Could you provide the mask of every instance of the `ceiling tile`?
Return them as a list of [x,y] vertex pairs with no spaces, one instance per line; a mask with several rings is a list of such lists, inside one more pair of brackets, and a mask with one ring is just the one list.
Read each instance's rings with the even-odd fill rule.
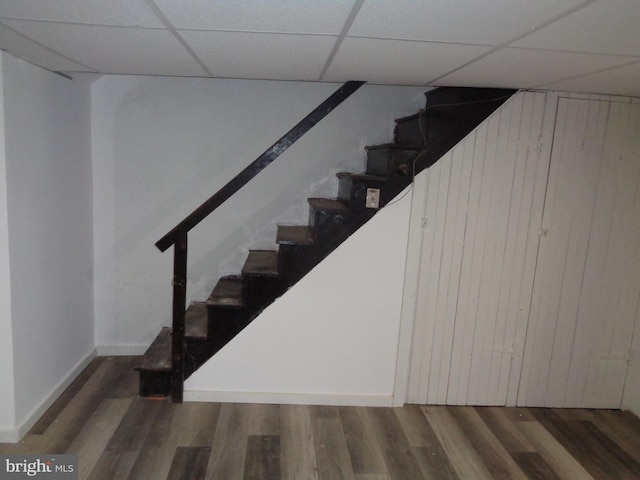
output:
[[328,81],[339,81],[363,79],[373,83],[423,85],[453,69],[487,52],[489,47],[472,46],[437,43],[391,40],[352,38],[346,38],[340,48],[323,80]]
[[274,34],[229,32],[179,31],[184,39],[214,75],[232,78],[317,80],[336,41],[336,37]]
[[349,36],[361,36],[443,42],[500,45],[563,13],[584,1],[581,0],[431,0],[427,3],[423,0],[366,0],[349,32]]
[[325,34],[334,35],[339,34],[353,6],[355,0],[230,0],[193,0],[189,2],[178,2],[174,0],[154,0],[175,28],[182,29],[189,29],[289,33]]
[[46,69],[54,71],[92,71],[91,69],[70,60],[28,39],[0,23],[0,46],[2,50],[10,51],[13,56],[22,59]]
[[640,97],[640,62],[612,69],[563,81],[541,85],[540,88],[564,91],[569,91],[591,93],[602,93],[622,95]]
[[518,41],[513,46],[582,52],[631,55],[640,55],[640,2],[636,0],[600,0]]
[[63,27],[59,24],[14,20],[4,22],[10,27],[57,52],[63,52],[68,57],[99,72],[119,74],[166,75],[204,76],[206,74],[186,50],[179,44],[171,33],[165,30],[109,27],[68,24]]
[[0,0],[0,17],[10,18],[79,23],[119,26],[135,26],[160,28],[164,26],[143,0],[54,0]]
[[633,57],[624,57],[524,49],[514,48],[503,48],[445,77],[438,80],[438,84],[454,86],[463,85],[484,87],[485,86],[523,88],[528,88],[628,63],[633,60]]

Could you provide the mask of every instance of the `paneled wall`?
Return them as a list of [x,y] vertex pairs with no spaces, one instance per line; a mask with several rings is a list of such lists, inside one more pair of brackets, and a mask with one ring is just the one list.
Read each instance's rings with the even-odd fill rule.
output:
[[556,130],[544,214],[539,256],[518,402],[525,405],[567,407],[619,407],[624,387],[637,311],[640,286],[640,105],[603,101],[560,98],[558,104]]
[[522,93],[511,100],[428,171],[424,201],[422,252],[413,349],[408,396],[408,402],[446,404],[506,404],[516,350],[522,351],[531,291],[549,158],[552,118],[545,117],[547,97],[541,93]]
[[[640,241],[639,211],[638,108],[627,99],[568,99],[554,93],[521,92],[427,172],[421,191],[415,193],[414,206],[423,210],[418,287],[407,399],[415,403],[496,405],[620,406],[640,289],[638,256]],[[417,206],[415,197],[425,203]]]

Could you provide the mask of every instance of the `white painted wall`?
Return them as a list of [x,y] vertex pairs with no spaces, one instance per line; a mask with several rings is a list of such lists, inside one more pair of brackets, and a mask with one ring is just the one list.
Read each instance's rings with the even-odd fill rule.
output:
[[411,196],[400,194],[397,203],[388,205],[283,296],[270,306],[251,324],[185,382],[185,400],[322,404],[393,405],[395,375]]
[[94,350],[93,305],[91,162],[90,155],[90,91],[88,85],[80,81],[71,81],[2,53],[4,108],[4,130],[7,194],[9,255],[15,408],[14,428],[22,432],[26,426],[91,356]]
[[[246,166],[340,86],[335,84],[176,78],[104,76],[92,84],[92,120],[96,342],[100,352],[142,352],[163,325],[170,325],[171,306],[172,250],[160,254],[153,244],[166,232]],[[192,231],[189,240],[189,299],[205,299],[221,274],[238,273],[249,248],[275,248],[276,223],[306,223],[308,196],[331,196],[337,193],[337,182],[333,174],[339,170],[364,171],[365,145],[391,142],[394,118],[416,112],[424,103],[423,88],[364,86],[267,168],[254,182]]]
[[0,60],[0,333],[0,385],[3,385],[0,389],[0,440],[14,430],[15,422],[15,401],[14,392],[12,328],[10,267],[8,225],[7,184],[4,115],[3,61]]

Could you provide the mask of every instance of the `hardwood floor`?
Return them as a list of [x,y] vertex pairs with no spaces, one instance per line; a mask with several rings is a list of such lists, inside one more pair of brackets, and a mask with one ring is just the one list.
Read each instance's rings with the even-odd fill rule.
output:
[[0,444],[0,453],[75,453],[79,455],[79,478],[152,480],[173,479],[277,479],[290,480],[351,479],[355,480],[486,479],[640,479],[640,420],[631,413],[618,411],[426,406],[408,405],[402,408],[337,407],[284,405],[196,403],[172,404],[169,400],[142,399],[137,397],[137,374],[133,370],[136,357],[102,357],[94,360],[18,444]]

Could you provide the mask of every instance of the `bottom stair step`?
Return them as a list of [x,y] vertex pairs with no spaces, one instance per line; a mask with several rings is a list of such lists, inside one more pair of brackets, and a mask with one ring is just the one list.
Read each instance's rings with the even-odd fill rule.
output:
[[164,327],[145,353],[143,357],[140,365],[135,369],[139,371],[139,393],[141,397],[168,396],[171,391],[171,328]]
[[135,370],[153,370],[158,371],[162,370],[171,371],[171,329],[168,327],[163,327],[161,331],[144,354],[141,364]]

